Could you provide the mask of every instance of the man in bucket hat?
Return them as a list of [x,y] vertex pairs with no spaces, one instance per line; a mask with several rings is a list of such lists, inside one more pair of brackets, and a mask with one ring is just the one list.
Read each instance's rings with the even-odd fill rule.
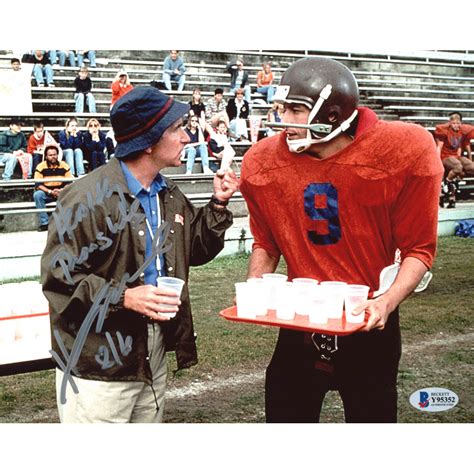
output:
[[[203,264],[214,258],[223,248],[225,230],[232,225],[232,213],[225,207],[238,186],[238,181],[233,171],[218,172],[213,181],[214,193],[210,203],[196,209],[174,183],[159,172],[164,168],[179,166],[183,150],[189,139],[182,127],[182,118],[190,108],[151,87],[138,87],[117,101],[109,114],[117,143],[114,159],[65,189],[61,195],[49,229],[47,245],[42,260],[42,278],[43,290],[50,303],[50,315],[53,332],[52,354],[57,366],[57,400],[61,422],[162,422],[166,376],[166,351],[176,351],[178,370],[197,364],[195,338],[187,285],[189,266]],[[180,298],[176,293],[157,286],[157,278],[164,275],[185,280]]]

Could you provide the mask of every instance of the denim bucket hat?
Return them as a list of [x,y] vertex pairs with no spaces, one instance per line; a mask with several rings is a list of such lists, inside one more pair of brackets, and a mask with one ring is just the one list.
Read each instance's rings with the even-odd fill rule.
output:
[[133,153],[141,151],[157,143],[167,128],[180,118],[189,112],[190,106],[175,100],[151,86],[135,87],[117,101],[111,109],[110,118],[117,144],[114,155],[118,158],[123,158]]

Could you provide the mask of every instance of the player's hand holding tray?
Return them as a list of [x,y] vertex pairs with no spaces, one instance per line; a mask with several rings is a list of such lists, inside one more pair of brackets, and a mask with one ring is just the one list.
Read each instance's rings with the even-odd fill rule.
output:
[[286,276],[279,276],[271,274],[260,279],[256,278],[243,282],[236,283],[237,305],[220,311],[220,315],[224,318],[231,321],[270,326],[317,333],[342,336],[356,332],[365,326],[364,314],[352,319],[345,316],[343,309],[346,298],[356,290],[362,299],[367,299],[368,287],[349,285],[343,282],[320,282],[312,279],[298,278],[288,283]]

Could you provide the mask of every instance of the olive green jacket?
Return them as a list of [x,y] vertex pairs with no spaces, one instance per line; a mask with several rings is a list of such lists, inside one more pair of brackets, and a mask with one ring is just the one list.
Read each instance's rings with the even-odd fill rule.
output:
[[[114,158],[104,166],[66,187],[61,194],[55,211],[50,221],[47,243],[41,262],[41,275],[43,291],[49,302],[52,331],[53,355],[58,367],[69,374],[96,380],[123,380],[151,382],[151,372],[147,358],[147,323],[151,321],[142,315],[123,308],[123,295],[126,288],[143,285],[146,237],[145,214],[138,200],[129,191],[118,160]],[[165,229],[163,233],[164,247],[156,253],[164,253],[167,274],[188,281],[189,266],[201,265],[213,259],[223,248],[225,231],[232,225],[232,214],[229,210],[218,211],[210,204],[196,209],[172,181],[165,178],[168,186],[160,192],[160,202]],[[159,323],[162,329],[167,351],[176,351],[178,370],[198,363],[188,287],[186,283],[181,298],[182,303],[175,319]]]

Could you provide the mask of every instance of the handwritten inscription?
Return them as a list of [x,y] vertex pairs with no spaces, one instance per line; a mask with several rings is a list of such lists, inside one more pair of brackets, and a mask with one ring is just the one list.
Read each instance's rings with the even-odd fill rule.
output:
[[[109,348],[103,345],[99,347],[98,352],[95,357],[95,359],[104,370],[112,367],[117,364],[119,365],[123,365],[114,342],[110,333],[107,331],[105,335],[114,359],[114,361],[110,361]],[[127,356],[131,352],[132,348],[132,337],[128,335],[124,341],[124,339],[120,332],[117,331],[116,334],[119,344],[119,350],[123,356]]]
[[[74,270],[80,265],[84,264],[95,251],[104,251],[113,245],[113,240],[105,234],[103,229],[95,234],[95,240],[80,249],[79,255],[73,255],[65,247],[66,239],[74,239],[74,232],[86,217],[93,227],[97,227],[95,220],[96,213],[114,193],[118,193],[119,201],[116,208],[120,217],[115,221],[109,216],[104,217],[109,234],[117,234],[125,228],[128,223],[140,223],[144,218],[143,213],[139,212],[140,202],[135,199],[130,206],[120,184],[110,185],[108,179],[96,184],[95,193],[87,192],[85,200],[72,208],[65,208],[59,201],[54,216],[59,240],[61,245],[51,261],[52,268],[60,267],[68,284],[75,285],[73,278]],[[80,376],[77,365],[88,335],[95,324],[95,333],[101,333],[110,306],[118,304],[128,285],[136,281],[147,267],[156,259],[172,248],[170,243],[166,244],[170,228],[169,223],[163,222],[157,230],[153,240],[151,253],[133,275],[124,274],[118,285],[113,286],[111,282],[105,282],[96,295],[91,306],[80,327],[70,352],[66,348],[58,330],[54,330],[53,334],[61,353],[51,350],[50,353],[64,374],[61,386],[60,400],[62,404],[66,403],[66,390],[68,382],[76,395],[79,391],[71,375]],[[115,344],[112,334],[108,330],[104,333],[107,344],[99,347],[94,359],[104,371],[116,365],[123,365],[122,359],[132,352],[133,342],[131,335],[125,337],[118,331],[114,332],[119,347]]]
[[140,202],[135,199],[130,206],[119,183],[110,187],[107,178],[96,184],[95,200],[91,192],[86,192],[86,199],[87,205],[81,202],[75,208],[75,212],[70,208],[64,208],[60,202],[57,203],[56,211],[53,215],[55,222],[60,243],[62,244],[52,258],[51,263],[52,268],[61,267],[67,283],[71,285],[76,285],[71,275],[76,267],[86,262],[91,254],[98,250],[103,251],[112,246],[113,241],[101,231],[97,232],[95,240],[80,249],[79,255],[73,255],[64,247],[66,235],[71,240],[74,236],[74,231],[87,216],[91,221],[91,225],[95,226],[96,207],[103,206],[106,199],[110,198],[115,191],[120,196],[117,208],[119,215],[118,221],[114,222],[109,215],[104,219],[110,234],[116,234],[123,230],[129,222],[139,223],[144,219],[144,215],[139,212]]
[[[76,367],[89,332],[95,322],[95,333],[101,333],[106,316],[110,306],[118,303],[128,284],[132,283],[138,279],[142,273],[153,260],[167,252],[171,247],[170,243],[166,244],[170,229],[170,223],[163,222],[157,230],[152,243],[152,251],[150,255],[133,275],[124,274],[118,286],[112,286],[111,282],[106,282],[100,289],[79,330],[70,353],[65,347],[58,330],[54,330],[54,336],[62,353],[62,357],[54,350],[49,351],[64,374],[61,386],[60,400],[62,404],[66,403],[66,388],[69,381],[73,390],[77,395],[78,389],[71,375],[81,376]],[[110,345],[111,337],[107,337],[115,362],[111,361],[105,346],[101,346],[95,359],[103,369],[110,368],[121,360],[117,353],[115,345]],[[132,346],[132,338],[128,335],[121,346],[119,338],[120,353],[125,356],[130,353]]]

